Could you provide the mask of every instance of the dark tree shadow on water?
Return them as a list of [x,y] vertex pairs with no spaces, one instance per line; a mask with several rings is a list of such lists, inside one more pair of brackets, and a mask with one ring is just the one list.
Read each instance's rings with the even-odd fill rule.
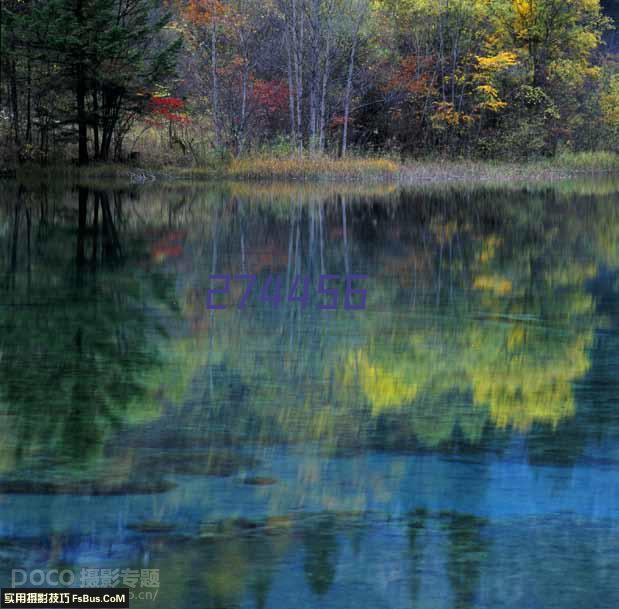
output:
[[[29,466],[37,455],[76,467],[99,455],[110,432],[122,425],[128,415],[138,417],[140,409],[152,407],[153,395],[147,379],[154,376],[163,364],[161,357],[161,341],[166,341],[166,333],[160,317],[153,313],[157,290],[151,285],[153,277],[138,277],[124,266],[122,240],[134,237],[119,231],[117,223],[121,213],[121,202],[117,195],[115,215],[111,210],[109,193],[91,192],[82,187],[78,189],[77,217],[69,209],[64,217],[50,219],[48,204],[41,205],[33,234],[45,234],[44,251],[31,263],[31,207],[21,187],[13,210],[13,230],[9,239],[11,255],[7,281],[0,293],[0,411],[4,416],[2,431],[4,447],[0,459],[0,472],[17,472],[22,465]],[[66,236],[75,235],[74,242]]]

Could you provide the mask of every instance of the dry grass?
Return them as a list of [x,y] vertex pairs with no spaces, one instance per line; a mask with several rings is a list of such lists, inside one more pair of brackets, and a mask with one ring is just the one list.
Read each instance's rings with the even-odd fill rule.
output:
[[257,157],[259,158],[234,159],[226,171],[227,177],[235,179],[299,179],[303,180],[340,179],[344,180],[389,179],[397,178],[401,167],[391,159],[383,158],[357,158],[335,159],[327,157],[278,159]]
[[595,152],[562,155],[551,159],[526,162],[503,162],[460,160],[429,160],[400,162],[386,157],[352,157],[341,160],[327,157],[279,158],[260,156],[235,159],[218,165],[182,167],[171,165],[149,167],[145,169],[119,164],[100,164],[82,168],[64,165],[41,168],[33,167],[19,169],[18,173],[29,181],[39,179],[45,180],[64,178],[70,180],[128,180],[139,181],[140,176],[145,177],[143,182],[164,181],[172,179],[198,181],[215,179],[254,182],[288,182],[292,184],[303,182],[375,183],[413,185],[489,182],[493,183],[551,181],[581,176],[619,173],[619,155],[615,153]]

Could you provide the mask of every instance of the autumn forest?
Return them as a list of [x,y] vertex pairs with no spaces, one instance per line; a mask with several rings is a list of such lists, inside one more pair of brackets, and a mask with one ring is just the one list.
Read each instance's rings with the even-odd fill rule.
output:
[[320,157],[371,154],[410,158],[465,157],[519,160],[582,151],[617,151],[619,140],[619,64],[614,22],[619,7],[596,0],[122,0],[4,0],[1,15],[0,164],[41,163],[143,162],[204,166],[253,155]]

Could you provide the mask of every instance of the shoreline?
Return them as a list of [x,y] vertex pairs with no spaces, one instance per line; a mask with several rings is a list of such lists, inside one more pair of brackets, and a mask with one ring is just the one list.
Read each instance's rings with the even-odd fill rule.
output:
[[421,184],[502,183],[552,181],[590,177],[619,175],[619,154],[604,152],[600,153],[576,153],[547,159],[517,162],[472,160],[421,160],[399,161],[385,157],[351,157],[344,159],[319,158],[285,159],[266,157],[235,159],[224,167],[185,167],[178,165],[153,165],[137,166],[126,164],[104,163],[81,167],[63,164],[47,166],[30,165],[0,169],[0,178],[20,181],[63,180],[76,182],[94,180],[112,180],[127,181],[136,185],[172,181],[193,182],[218,181],[310,183],[364,182],[373,183],[379,182],[405,186]]

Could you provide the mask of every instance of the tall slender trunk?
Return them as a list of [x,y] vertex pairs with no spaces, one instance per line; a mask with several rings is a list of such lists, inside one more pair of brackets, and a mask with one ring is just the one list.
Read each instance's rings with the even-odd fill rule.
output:
[[98,95],[95,87],[92,92],[93,118],[93,123],[92,127],[93,131],[93,148],[94,146],[93,154],[95,159],[99,159],[100,155],[99,125],[99,118]]
[[[237,141],[237,154],[241,154],[244,150],[247,115],[247,96],[250,66],[248,55],[245,48],[244,57],[244,62],[242,80],[241,111],[240,123],[238,128]],[[244,49],[245,47],[243,35],[241,33],[241,38]]]
[[298,153],[302,155],[303,147],[302,114],[303,82],[303,51],[302,47],[304,37],[303,16],[302,12],[299,18],[299,32],[297,32],[297,0],[291,0],[292,4],[292,34],[294,57],[294,63],[296,86],[296,112],[297,124],[298,146]]
[[292,53],[290,37],[287,29],[286,28],[285,39],[285,43],[287,51],[287,67],[288,85],[289,103],[292,145],[296,150],[296,140],[297,138],[295,120],[295,111],[294,90],[292,64]]
[[323,154],[325,146],[325,124],[326,102],[327,83],[329,76],[331,53],[331,35],[327,39],[326,54],[323,72],[321,97],[320,108],[320,122],[319,145],[319,151]]
[[350,102],[352,90],[352,86],[354,66],[355,56],[357,44],[357,33],[355,33],[350,54],[347,78],[344,102],[344,118],[342,138],[342,146],[341,155],[342,157],[346,156],[347,151],[348,129],[350,110]]
[[219,87],[217,71],[217,48],[216,25],[215,19],[213,19],[211,27],[211,67],[212,89],[212,99],[213,113],[215,132],[215,140],[217,147],[221,147],[221,131],[219,109]]
[[14,138],[15,143],[18,148],[21,144],[19,120],[19,108],[18,97],[17,76],[16,63],[14,59],[11,63],[10,84],[10,91],[12,111]]
[[[88,145],[87,120],[85,103],[86,91],[87,93],[85,66],[81,57],[76,66],[76,99],[77,111],[78,133],[78,159],[79,165],[84,165],[88,164]],[[77,0],[76,11],[77,22],[81,26],[83,20],[82,9],[83,0]]]
[[309,77],[309,147],[311,156],[315,153],[317,140],[317,111],[318,81],[319,76],[318,72],[320,31],[321,27],[319,12],[319,0],[311,0],[310,35],[310,49],[311,53],[310,62],[311,67]]
[[348,142],[348,127],[350,115],[350,105],[352,93],[353,78],[356,52],[359,40],[360,32],[362,26],[369,8],[369,0],[362,0],[362,4],[358,8],[358,12],[356,16],[353,33],[345,93],[344,104],[344,120],[342,138],[342,147],[341,156],[344,157],[346,155]]
[[25,140],[29,145],[32,141],[32,125],[31,106],[32,90],[31,67],[31,62],[29,57],[27,63],[26,106],[26,127]]

